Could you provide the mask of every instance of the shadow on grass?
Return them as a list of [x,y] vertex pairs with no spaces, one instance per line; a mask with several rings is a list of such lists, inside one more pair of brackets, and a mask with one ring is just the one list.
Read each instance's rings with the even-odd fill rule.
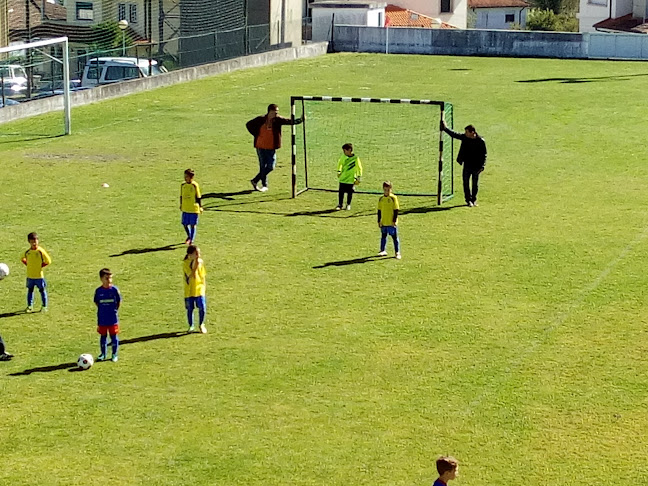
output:
[[4,313],[0,313],[0,318],[12,317],[17,316],[24,314],[26,314],[26,311],[24,310],[18,310],[20,311],[16,311]]
[[[237,201],[233,199],[227,199],[227,197],[223,198],[226,202],[222,204],[213,204],[203,205],[203,209],[206,211],[223,211],[220,208],[239,206],[272,202],[283,201],[292,199],[292,197],[280,196],[271,196],[264,199],[250,199],[243,201]],[[250,191],[238,191],[241,193],[252,193],[256,191],[248,190]],[[239,194],[237,193],[230,193],[233,194]],[[258,194],[264,194],[263,192]],[[204,199],[207,196],[203,196]],[[221,194],[219,193],[213,193],[216,194]],[[235,202],[228,202],[233,201]]]
[[445,211],[450,210],[456,208],[467,207],[465,203],[452,206],[435,206],[421,207],[406,209],[399,211],[399,215],[410,214],[423,214],[433,212]]
[[[41,140],[48,139],[58,138],[64,136],[64,134],[58,134],[54,135],[50,134],[36,134],[14,133],[4,133],[0,132],[0,144],[14,143],[21,142]],[[12,138],[14,137],[21,137],[19,138]]]
[[518,83],[530,83],[553,82],[570,84],[571,83],[582,83],[608,81],[620,81],[627,80],[627,78],[648,76],[648,73],[644,74],[617,75],[611,76],[587,77],[567,77],[545,78],[522,80],[515,81]]
[[319,269],[331,266],[343,266],[357,264],[361,264],[372,261],[390,259],[390,257],[384,256],[373,255],[371,256],[347,260],[328,262],[324,264],[311,267],[318,270]]
[[163,339],[177,338],[193,334],[196,334],[186,331],[179,331],[177,332],[172,332],[156,334],[154,335],[142,336],[130,339],[120,340],[120,346],[123,345],[156,340]]
[[223,193],[207,193],[202,195],[202,199],[220,199],[228,201],[233,201],[235,200],[234,196],[247,195],[256,192],[251,189],[247,190],[243,190],[235,192]]
[[33,373],[43,373],[55,371],[60,370],[78,368],[76,362],[71,363],[66,363],[55,365],[39,367],[28,369],[21,372],[10,373],[9,376],[20,376],[29,375]]
[[[75,362],[71,363],[62,363],[62,364],[39,367],[28,369],[21,372],[10,373],[9,376],[21,376],[30,375],[33,373],[44,373],[67,369],[72,372],[77,371],[82,371]],[[124,345],[163,339],[175,338],[195,334],[185,331],[179,332],[170,332],[138,337],[129,339],[121,340],[120,345]]]
[[117,254],[109,255],[109,257],[117,257],[132,254],[140,254],[153,252],[164,251],[171,251],[185,246],[183,243],[175,243],[177,244],[172,244],[160,247],[154,248],[143,248],[126,250],[121,253]]

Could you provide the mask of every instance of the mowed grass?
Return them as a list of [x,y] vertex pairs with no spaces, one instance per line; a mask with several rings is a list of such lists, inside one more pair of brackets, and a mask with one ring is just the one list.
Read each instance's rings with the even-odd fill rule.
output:
[[[434,462],[439,454],[454,454],[462,463],[457,485],[583,486],[613,481],[618,486],[648,484],[648,353],[646,289],[648,285],[648,183],[644,101],[648,68],[645,63],[340,54],[240,72],[74,109],[73,136],[53,138],[59,114],[0,126],[0,258],[14,273],[0,284],[0,331],[15,359],[1,364],[0,485],[425,485],[436,477]],[[489,155],[478,208],[459,207],[461,194],[438,211],[431,198],[402,198],[400,228],[404,258],[353,262],[376,254],[379,236],[374,214],[376,196],[357,195],[352,212],[320,213],[336,204],[333,193],[310,192],[290,200],[289,130],[268,193],[246,193],[258,163],[243,124],[275,101],[286,115],[291,94],[425,98],[452,101],[457,128],[472,122],[487,139]],[[184,168],[194,167],[206,199],[197,237],[208,269],[208,335],[186,335],[181,280],[184,233],[179,223],[178,192]],[[98,364],[85,373],[68,371],[81,352],[98,353],[93,292],[100,267],[109,266],[123,295],[121,362]],[[29,231],[38,231],[54,262],[46,271],[52,304],[49,314],[11,315],[25,306],[24,272],[18,260]],[[350,137],[363,127],[363,120],[341,117]],[[400,177],[398,160],[383,178]],[[331,177],[339,153],[331,153]]]

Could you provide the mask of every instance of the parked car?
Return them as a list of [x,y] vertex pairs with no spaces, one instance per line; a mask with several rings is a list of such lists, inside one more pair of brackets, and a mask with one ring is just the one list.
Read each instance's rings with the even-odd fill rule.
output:
[[152,60],[150,64],[148,59],[135,58],[131,57],[99,57],[90,59],[87,61],[83,71],[81,82],[81,87],[93,87],[98,85],[109,84],[126,80],[147,77],[150,75],[158,75],[167,72],[165,68],[158,65],[157,61]]
[[0,88],[4,93],[4,97],[22,95],[27,89],[27,74],[25,70],[22,66],[15,64],[0,64],[0,80],[3,82]]
[[4,105],[2,99],[0,96],[0,108],[2,108],[5,106],[9,106],[16,105],[20,104],[20,103],[14,100],[7,98],[5,98],[5,100]]

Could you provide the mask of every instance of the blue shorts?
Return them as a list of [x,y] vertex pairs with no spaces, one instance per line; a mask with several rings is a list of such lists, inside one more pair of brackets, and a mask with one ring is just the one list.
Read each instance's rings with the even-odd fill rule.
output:
[[26,287],[31,290],[35,287],[37,287],[40,291],[44,290],[47,286],[46,282],[44,278],[27,278],[26,281]]
[[182,212],[182,219],[181,221],[182,225],[189,226],[194,226],[198,224],[198,216],[200,216],[196,213],[190,213]]
[[205,296],[200,296],[196,297],[191,297],[185,298],[185,305],[188,310],[192,310],[197,307],[197,308],[205,310],[206,308],[206,301]]

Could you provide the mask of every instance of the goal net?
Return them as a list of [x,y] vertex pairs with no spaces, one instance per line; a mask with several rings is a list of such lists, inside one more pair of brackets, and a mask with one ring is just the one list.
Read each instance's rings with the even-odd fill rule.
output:
[[[67,36],[34,42],[19,44],[0,48],[0,134],[3,138],[10,137],[68,135],[71,131],[70,86],[70,77],[68,43]],[[24,111],[30,114],[51,113],[40,118],[20,121],[7,126],[3,123],[24,117]],[[43,109],[39,106],[40,99],[55,97],[51,102],[57,110],[50,112],[50,107]],[[28,127],[23,131],[22,126]]]
[[435,197],[439,205],[453,196],[453,140],[441,130],[441,117],[444,113],[447,125],[453,128],[453,109],[451,104],[442,101],[378,98],[360,98],[296,96],[291,98],[291,115],[297,118],[306,116],[305,123],[292,126],[292,193],[294,197],[308,190],[338,191],[337,162],[342,153],[342,145],[348,143],[353,144],[355,154],[360,158],[363,168],[362,182],[355,188],[358,193],[382,194],[382,181],[391,180],[396,194]]

